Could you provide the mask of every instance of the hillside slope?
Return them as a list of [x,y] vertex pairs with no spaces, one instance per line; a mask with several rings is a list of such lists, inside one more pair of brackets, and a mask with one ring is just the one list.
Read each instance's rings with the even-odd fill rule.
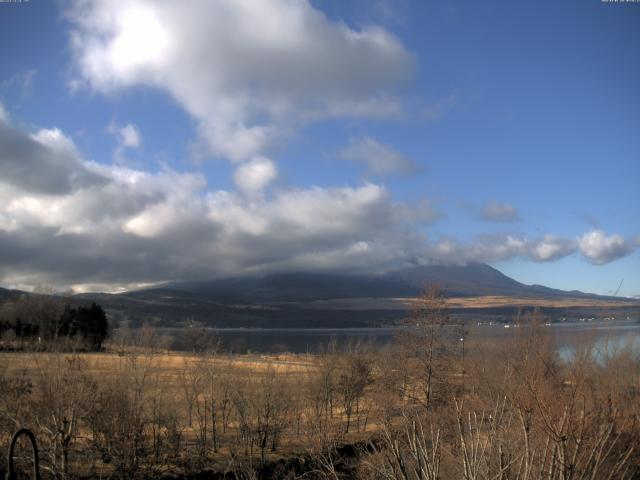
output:
[[[593,309],[595,304],[614,301],[625,311],[639,303],[577,292],[568,292],[535,285],[531,286],[517,282],[487,264],[413,266],[381,275],[359,275],[316,273],[287,273],[267,275],[262,277],[241,277],[199,282],[176,282],[157,287],[114,295],[102,294],[86,294],[78,297],[99,302],[116,315],[136,323],[144,321],[163,326],[183,325],[193,321],[217,327],[327,327],[361,327],[394,323],[406,316],[409,302],[403,300],[417,296],[426,284],[435,283],[441,286],[449,297],[465,299],[452,305],[451,314],[466,318],[482,315],[498,319],[509,319],[522,305],[535,304],[552,316],[582,316]],[[501,297],[498,302],[486,302],[489,297]],[[567,307],[566,299],[574,299]]]
[[[285,273],[254,277],[241,277],[198,282],[177,282],[155,287],[117,294],[97,293],[77,294],[74,298],[81,302],[95,301],[101,305],[116,322],[126,320],[132,325],[147,323],[158,326],[171,327],[186,325],[194,322],[217,327],[285,327],[308,328],[364,327],[393,324],[406,316],[411,302],[429,283],[441,285],[449,299],[451,314],[464,319],[475,319],[480,316],[509,320],[519,309],[538,306],[551,317],[589,316],[596,311],[635,315],[640,309],[640,301],[558,290],[542,286],[522,284],[486,264],[440,265],[410,267],[380,275],[313,273]],[[0,288],[0,303],[24,293]]]

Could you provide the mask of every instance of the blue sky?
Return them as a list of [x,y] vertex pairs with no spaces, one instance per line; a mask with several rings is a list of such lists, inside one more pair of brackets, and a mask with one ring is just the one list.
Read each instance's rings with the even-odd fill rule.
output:
[[[53,2],[0,3],[0,124],[0,161],[6,174],[0,178],[0,284],[27,288],[42,283],[79,289],[116,289],[169,280],[293,270],[382,271],[413,263],[485,261],[522,282],[602,293],[613,292],[623,278],[622,295],[640,295],[640,90],[640,4],[592,1],[486,2],[464,1],[442,2],[397,0],[220,2],[138,1]],[[57,187],[43,187],[49,177]]]

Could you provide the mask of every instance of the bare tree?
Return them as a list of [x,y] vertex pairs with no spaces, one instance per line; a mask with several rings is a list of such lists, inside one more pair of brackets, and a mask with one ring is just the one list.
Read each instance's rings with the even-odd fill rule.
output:
[[404,351],[406,361],[416,366],[409,370],[414,373],[410,381],[405,383],[407,389],[406,396],[428,407],[433,402],[435,381],[441,379],[444,368],[444,364],[440,361],[444,354],[447,341],[445,326],[447,318],[446,301],[442,291],[437,285],[429,285],[412,304],[409,317],[404,323],[403,328],[398,336],[398,340]]
[[356,346],[346,353],[341,356],[342,363],[337,384],[337,389],[346,420],[345,432],[349,432],[350,427],[353,415],[358,413],[359,403],[363,397],[366,389],[373,381],[372,370],[372,363],[370,357],[363,352]]

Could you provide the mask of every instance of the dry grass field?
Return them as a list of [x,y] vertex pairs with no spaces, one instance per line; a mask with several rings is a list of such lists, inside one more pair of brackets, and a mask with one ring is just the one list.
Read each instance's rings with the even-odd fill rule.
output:
[[640,359],[637,352],[621,349],[605,359],[593,357],[587,341],[570,363],[558,358],[548,328],[526,324],[498,342],[487,339],[467,342],[466,349],[441,328],[442,304],[425,304],[413,311],[411,330],[387,348],[353,346],[341,351],[329,346],[323,355],[226,355],[210,349],[187,355],[158,349],[159,339],[147,330],[128,343],[111,344],[104,353],[36,352],[0,352],[0,448],[5,449],[12,432],[23,425],[33,430],[40,444],[43,474],[51,478],[185,478],[203,471],[223,473],[227,478],[404,479],[478,479],[503,478],[523,480],[630,479],[640,476]]
[[[502,296],[482,296],[480,297],[462,297],[458,298],[454,297],[447,299],[447,306],[451,308],[480,308],[510,306],[526,308],[543,307],[565,308],[576,307],[587,307],[596,309],[603,308],[627,307],[633,304],[628,300],[592,299],[586,298],[570,297],[550,300],[546,299],[520,297]],[[640,307],[640,302],[635,302],[636,306]]]
[[[203,362],[210,368],[223,368],[236,373],[240,376],[260,375],[271,371],[287,376],[307,374],[318,368],[316,357],[309,355],[281,354],[271,355],[217,355],[203,359],[202,355],[188,354],[160,349],[149,356],[152,362],[154,372],[167,382],[166,387],[176,384],[185,370],[194,363]],[[3,371],[7,376],[22,373],[32,377],[38,374],[45,366],[68,362],[74,359],[81,359],[88,374],[96,376],[108,376],[116,374],[126,367],[128,358],[135,354],[147,356],[148,352],[130,350],[124,354],[108,348],[106,352],[98,353],[12,352],[0,352],[0,358]]]
[[[451,297],[446,299],[446,306],[450,308],[481,309],[499,307],[521,307],[525,309],[531,309],[536,307],[545,308],[588,308],[593,310],[619,308],[634,308],[640,311],[640,301],[628,299],[607,299],[572,297],[550,299],[526,297],[490,295],[492,296]],[[329,309],[376,310],[394,310],[411,308],[420,298],[392,297],[379,297],[377,298],[352,298],[321,300],[316,300],[312,302],[292,302],[292,304],[308,308]]]

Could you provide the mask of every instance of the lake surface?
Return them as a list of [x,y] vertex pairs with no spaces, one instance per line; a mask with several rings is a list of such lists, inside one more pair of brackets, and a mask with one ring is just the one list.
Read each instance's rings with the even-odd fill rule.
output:
[[627,348],[640,356],[640,323],[636,321],[620,322],[596,322],[584,324],[559,324],[553,330],[558,352],[563,359],[567,360],[572,358],[577,349],[584,348],[584,345],[589,345],[598,357],[606,357]]
[[[398,328],[337,328],[315,329],[285,328],[262,329],[254,328],[227,328],[214,330],[221,339],[224,349],[239,353],[250,351],[260,353],[275,353],[287,351],[296,353],[317,352],[334,340],[338,346],[344,346],[350,343],[363,342],[383,346],[391,341]],[[601,321],[556,323],[542,328],[553,336],[560,355],[564,358],[570,358],[578,347],[587,344],[592,345],[597,350],[604,352],[622,348],[628,345],[640,354],[640,324],[636,319],[625,321]],[[517,332],[518,328],[512,325],[507,329],[501,324],[467,327],[467,338],[471,341],[475,339],[507,339]]]

